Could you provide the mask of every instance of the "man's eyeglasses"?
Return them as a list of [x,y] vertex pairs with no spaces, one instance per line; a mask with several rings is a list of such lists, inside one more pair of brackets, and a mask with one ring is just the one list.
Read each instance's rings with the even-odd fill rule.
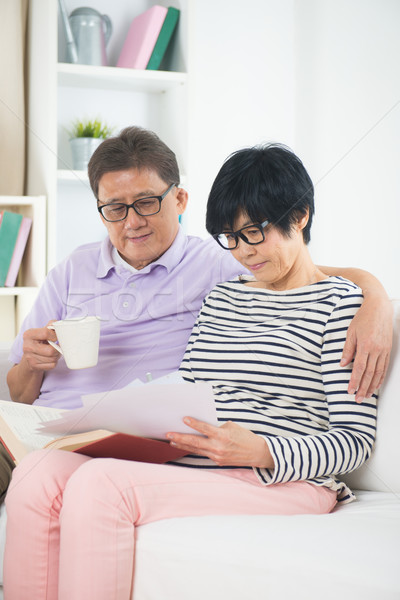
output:
[[152,196],[138,199],[131,204],[117,203],[111,203],[98,206],[98,210],[106,221],[112,222],[121,221],[127,217],[129,209],[132,208],[139,216],[150,216],[159,213],[161,209],[161,202],[167,195],[177,184],[173,183],[161,196]]
[[268,219],[260,224],[253,224],[242,228],[236,231],[227,231],[213,236],[221,247],[225,249],[232,250],[237,248],[239,243],[239,239],[242,239],[246,244],[255,245],[262,243],[265,239],[264,229],[269,223]]

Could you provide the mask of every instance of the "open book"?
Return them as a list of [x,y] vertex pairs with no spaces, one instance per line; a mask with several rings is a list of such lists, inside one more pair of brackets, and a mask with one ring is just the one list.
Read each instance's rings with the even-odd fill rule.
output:
[[181,422],[184,416],[192,416],[217,426],[216,412],[211,384],[174,384],[152,385],[145,384],[139,387],[128,387],[118,390],[83,397],[83,407],[75,410],[64,410],[16,403],[0,400],[0,441],[17,464],[30,451],[43,448],[55,448],[77,452],[93,457],[108,457],[145,462],[163,463],[182,457],[187,453],[170,445],[165,439],[165,435],[168,431],[195,432]]
[[64,436],[38,433],[36,429],[39,424],[48,422],[49,419],[59,418],[61,410],[14,403],[6,401],[0,401],[0,441],[17,465],[29,451],[44,448],[52,448],[77,452],[94,458],[107,457],[144,462],[163,463],[182,457],[187,453],[172,446],[167,442],[159,440],[104,430],[96,430]]
[[42,448],[48,443],[54,440],[58,435],[46,433],[37,433],[37,428],[41,423],[61,417],[64,411],[58,409],[39,407],[23,404],[15,403],[10,401],[0,400],[0,441],[6,449],[16,464],[30,451]]

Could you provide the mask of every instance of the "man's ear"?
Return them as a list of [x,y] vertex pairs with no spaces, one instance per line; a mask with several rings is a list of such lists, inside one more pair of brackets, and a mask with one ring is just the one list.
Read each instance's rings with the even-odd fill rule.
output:
[[186,209],[188,201],[188,192],[182,188],[178,187],[177,188],[177,192],[176,197],[178,214],[183,214]]

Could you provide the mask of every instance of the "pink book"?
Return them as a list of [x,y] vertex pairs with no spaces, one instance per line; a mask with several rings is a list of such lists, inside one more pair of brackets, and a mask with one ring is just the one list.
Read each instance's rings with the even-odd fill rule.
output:
[[28,217],[23,217],[18,234],[14,249],[9,268],[5,282],[5,287],[14,287],[15,285],[18,273],[21,263],[28,238],[32,223],[32,219]]
[[157,40],[168,11],[166,7],[156,5],[139,15],[133,20],[117,63],[118,67],[141,69],[146,69],[148,63]]

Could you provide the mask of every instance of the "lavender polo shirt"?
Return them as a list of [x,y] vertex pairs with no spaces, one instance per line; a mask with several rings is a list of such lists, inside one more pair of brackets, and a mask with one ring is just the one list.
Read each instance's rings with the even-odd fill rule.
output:
[[11,350],[10,359],[13,363],[19,363],[22,356],[23,333],[26,329],[44,327],[50,319],[74,318],[97,314],[101,319],[101,333],[98,366],[81,370],[69,370],[61,356],[56,368],[45,373],[40,395],[34,404],[56,407],[73,408],[81,406],[81,394],[121,388],[136,378],[144,379],[148,371],[157,377],[178,369],[191,331],[205,295],[218,283],[236,277],[243,269],[230,253],[219,248],[213,239],[204,240],[185,235],[180,228],[173,244],[159,259],[139,271],[133,272],[124,266],[113,261],[111,243],[108,237],[102,242],[84,245],[76,249],[71,255],[49,272],[31,311],[24,321]]

